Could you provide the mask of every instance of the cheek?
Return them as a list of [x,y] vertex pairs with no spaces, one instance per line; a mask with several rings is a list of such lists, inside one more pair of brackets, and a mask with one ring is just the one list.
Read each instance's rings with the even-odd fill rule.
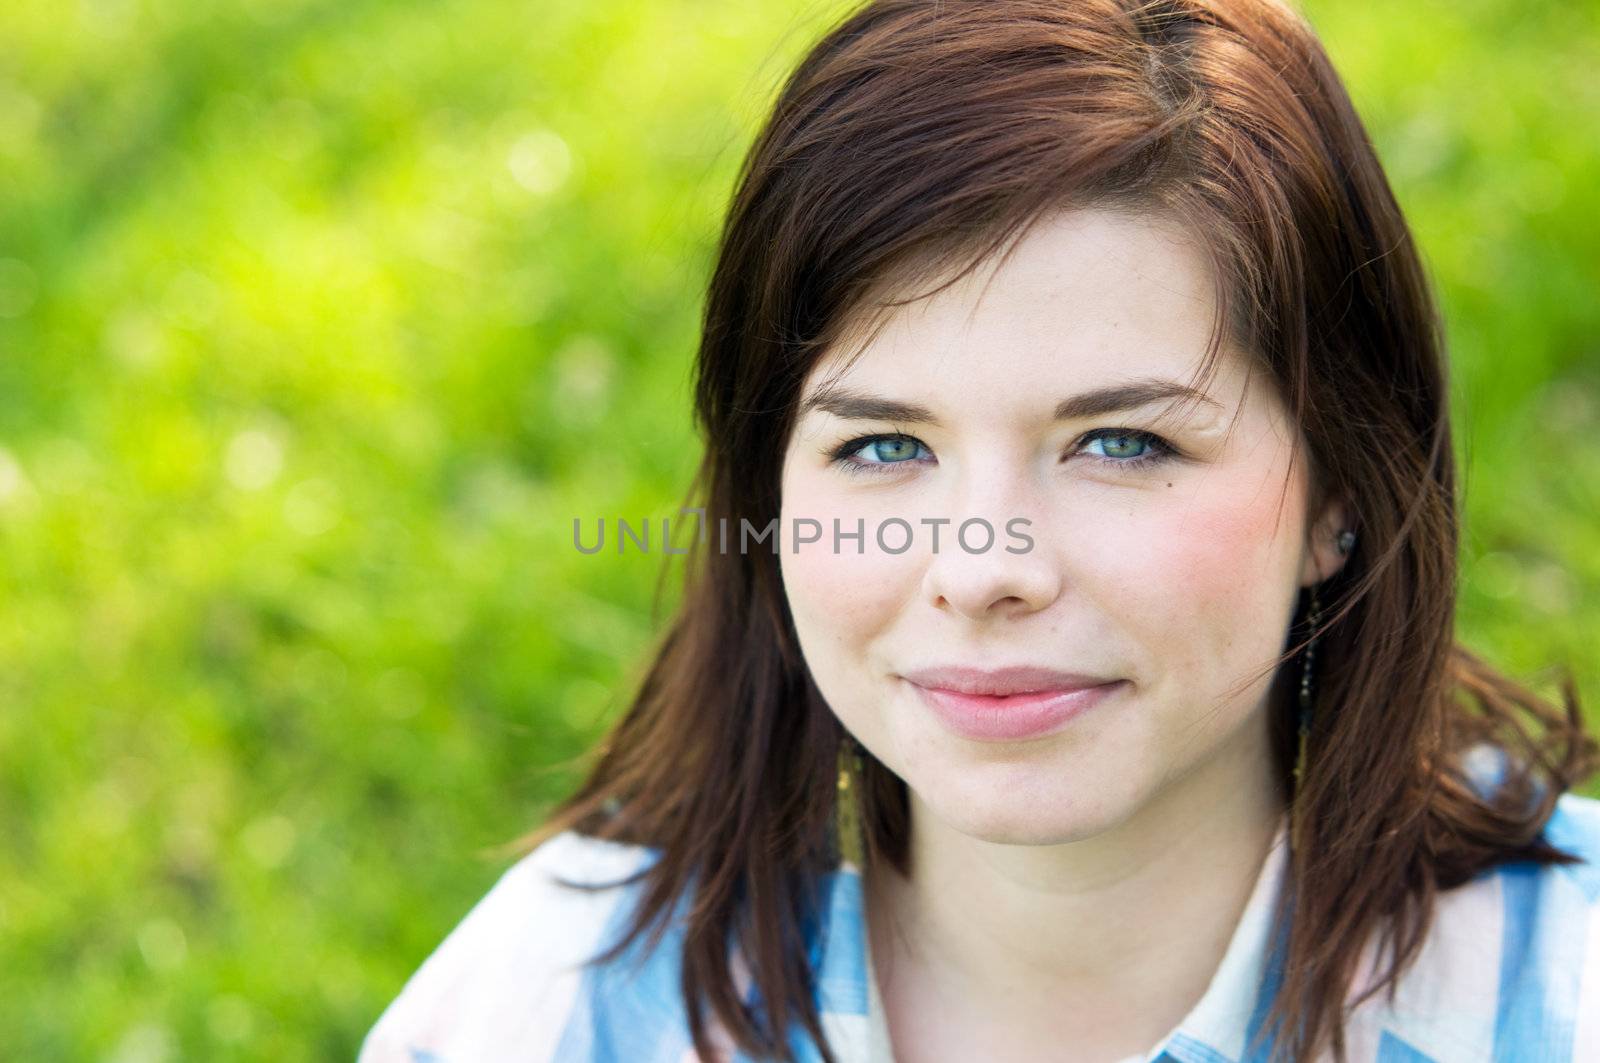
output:
[[845,552],[834,554],[826,533],[822,541],[802,545],[797,553],[785,543],[781,563],[785,590],[797,623],[814,635],[839,641],[854,640],[882,629],[897,615],[905,599],[890,565],[885,565],[883,557],[855,556],[853,544],[845,543]]
[[1265,600],[1277,600],[1279,577],[1285,568],[1292,529],[1286,511],[1280,516],[1276,492],[1258,497],[1241,497],[1232,504],[1209,504],[1192,508],[1175,528],[1165,529],[1173,548],[1165,553],[1172,586],[1181,598],[1203,606],[1225,607],[1232,602],[1249,609]]
[[[866,640],[888,628],[911,601],[917,587],[917,576],[911,554],[894,555],[881,552],[873,540],[876,516],[857,512],[801,479],[785,486],[784,505],[780,518],[780,566],[790,607],[810,664],[817,673],[822,655],[829,659],[864,652]],[[820,538],[795,547],[794,535],[796,519],[814,518],[821,527]],[[860,544],[852,537],[858,517],[863,519],[865,535]],[[838,517],[841,535],[836,549],[832,521]],[[817,535],[816,527],[805,525],[806,535]]]
[[1154,506],[1128,519],[1119,549],[1095,551],[1100,571],[1112,576],[1102,587],[1115,614],[1130,618],[1134,635],[1144,644],[1149,657],[1174,675],[1236,674],[1270,660],[1281,648],[1288,618],[1280,616],[1286,595],[1291,595],[1299,558],[1292,546],[1298,529],[1292,519],[1294,491],[1285,496],[1280,522],[1278,483],[1219,491],[1215,484],[1195,492],[1187,501],[1171,499],[1172,505]]

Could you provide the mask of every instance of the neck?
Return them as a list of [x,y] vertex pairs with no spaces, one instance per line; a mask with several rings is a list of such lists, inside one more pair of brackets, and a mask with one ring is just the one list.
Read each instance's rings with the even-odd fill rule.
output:
[[1119,825],[1088,838],[1052,845],[1007,845],[969,837],[942,824],[911,794],[911,874],[904,878],[891,869],[869,868],[866,902],[876,976],[897,1043],[913,1058],[894,1016],[936,1009],[950,1021],[1007,1033],[1019,1049],[1032,1029],[1044,1042],[1070,1033],[1081,1047],[1098,1037],[1109,1058],[1147,1049],[1180,1022],[1204,993],[1246,904],[1284,809],[1281,789],[1272,778],[1263,724],[1157,794]]

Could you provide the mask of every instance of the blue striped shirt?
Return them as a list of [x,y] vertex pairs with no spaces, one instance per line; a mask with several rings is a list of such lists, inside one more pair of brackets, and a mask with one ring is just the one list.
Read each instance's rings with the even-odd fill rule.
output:
[[[515,1060],[584,1063],[695,1063],[679,989],[681,919],[649,955],[641,938],[616,963],[589,970],[581,965],[622,929],[639,885],[587,894],[552,882],[552,873],[571,880],[616,881],[655,857],[654,849],[592,839],[569,831],[549,840],[513,865],[412,976],[366,1036],[358,1063],[472,1063]],[[1486,871],[1441,896],[1420,956],[1402,976],[1393,1003],[1380,991],[1357,1007],[1344,1027],[1351,1063],[1600,1062],[1600,801],[1566,793],[1544,831],[1546,840],[1589,861],[1565,867],[1512,862]],[[1184,1019],[1148,1052],[1122,1063],[1245,1063],[1248,1040],[1263,1018],[1277,984],[1279,955],[1269,938],[1272,903],[1285,878],[1287,820],[1282,820],[1240,920],[1206,991]],[[860,871],[848,863],[826,877],[821,919],[809,938],[824,1031],[841,1063],[883,1063],[891,1058],[865,930]],[[815,1045],[797,1028],[791,1039],[800,1060],[821,1060]],[[1371,983],[1377,952],[1369,945],[1352,996]],[[719,1032],[720,1059],[748,1063]],[[735,972],[748,1001],[751,984],[735,958]]]

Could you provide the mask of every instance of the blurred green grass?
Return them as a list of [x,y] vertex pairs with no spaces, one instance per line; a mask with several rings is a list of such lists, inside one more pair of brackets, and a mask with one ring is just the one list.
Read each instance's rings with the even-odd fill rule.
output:
[[[781,75],[841,5],[715,0],[499,2],[28,0],[0,8],[0,793],[0,1059],[346,1060],[402,982],[505,866],[489,848],[521,832],[576,778],[567,767],[621,707],[651,639],[658,556],[584,557],[570,547],[572,517],[671,515],[696,461],[687,387],[701,290],[736,163]],[[1307,6],[1365,116],[1441,288],[1453,353],[1453,400],[1465,481],[1463,635],[1516,675],[1545,685],[1551,664],[1571,664],[1594,717],[1600,605],[1600,148],[1600,32],[1586,4],[1421,0],[1374,9],[1320,0]]]

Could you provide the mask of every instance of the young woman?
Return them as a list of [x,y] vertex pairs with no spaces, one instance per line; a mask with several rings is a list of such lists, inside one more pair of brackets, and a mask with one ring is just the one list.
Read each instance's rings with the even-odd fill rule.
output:
[[1596,766],[1570,682],[1559,708],[1500,675],[1453,639],[1459,515],[1440,328],[1414,243],[1346,93],[1306,24],[1271,0],[876,0],[827,35],[794,72],[741,172],[709,294],[697,375],[703,515],[681,610],[585,784],[525,841],[529,851],[423,965],[368,1035],[362,1060],[744,1060],[1359,1061],[1600,1060],[1600,802],[1567,793]]

